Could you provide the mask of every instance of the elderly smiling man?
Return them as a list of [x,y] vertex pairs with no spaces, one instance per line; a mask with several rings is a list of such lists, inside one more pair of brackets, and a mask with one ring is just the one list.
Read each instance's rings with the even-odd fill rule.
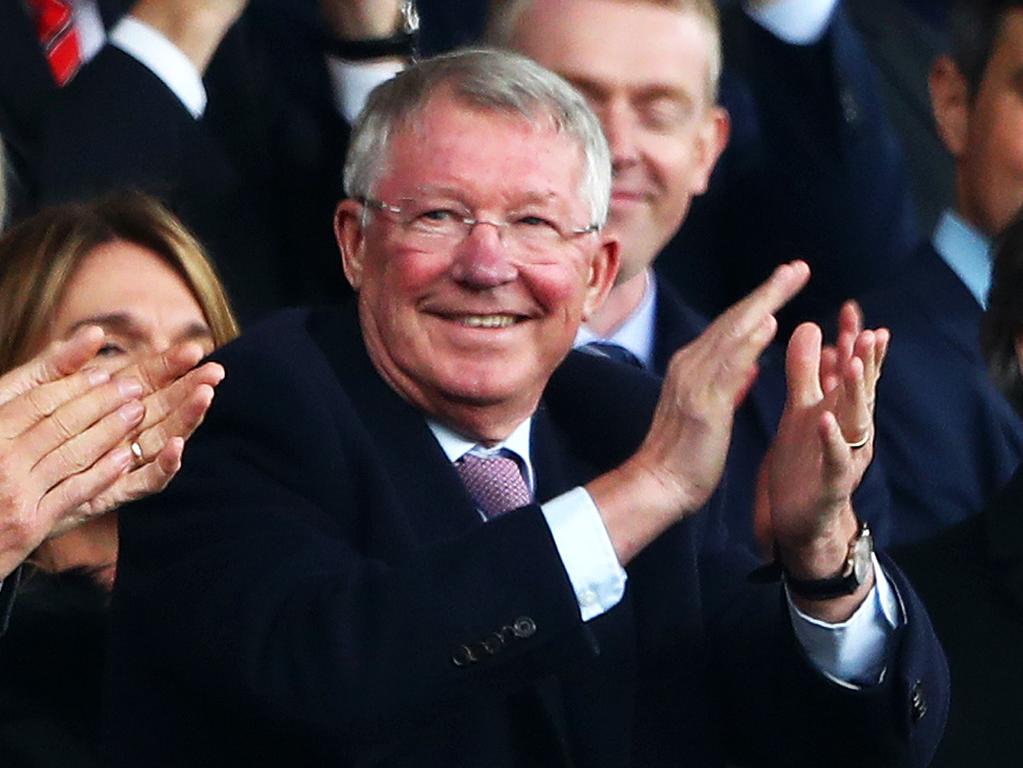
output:
[[122,558],[116,590],[109,730],[112,761],[121,765],[709,766],[925,764],[941,731],[947,694],[944,664],[924,613],[898,572],[877,566],[848,498],[870,458],[870,400],[880,364],[877,338],[866,331],[826,395],[819,388],[819,331],[799,328],[789,347],[790,398],[772,454],[770,485],[774,531],[787,585],[747,583],[748,563],[721,547],[714,492],[727,450],[733,411],[775,326],[772,314],[806,282],[806,266],[787,264],[673,359],[659,402],[657,381],[603,359],[569,351],[579,325],[605,298],[617,270],[617,243],[600,231],[608,207],[610,161],[597,121],[578,94],[548,71],[509,53],[466,52],[419,64],[374,92],[353,137],[336,227],[346,275],[359,294],[356,312],[295,312],[273,320],[218,355],[232,373],[171,490],[123,519]]

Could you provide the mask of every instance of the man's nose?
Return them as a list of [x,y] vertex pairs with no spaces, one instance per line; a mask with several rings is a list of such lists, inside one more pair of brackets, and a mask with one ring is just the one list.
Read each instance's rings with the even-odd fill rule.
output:
[[508,248],[502,236],[504,227],[487,221],[481,221],[476,223],[457,249],[452,267],[452,278],[458,282],[477,289],[488,289],[513,281],[518,277],[518,270],[510,256]]
[[634,117],[626,107],[615,105],[603,111],[602,118],[602,124],[611,152],[613,168],[616,170],[634,165],[639,159],[639,154],[636,138],[636,129]]

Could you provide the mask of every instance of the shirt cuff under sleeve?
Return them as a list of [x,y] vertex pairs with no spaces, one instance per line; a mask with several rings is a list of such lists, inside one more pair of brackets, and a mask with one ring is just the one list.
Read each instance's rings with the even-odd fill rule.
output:
[[335,108],[348,123],[354,123],[372,90],[378,85],[391,78],[404,68],[403,63],[394,59],[366,62],[350,62],[335,56],[327,55],[327,67],[331,81]]
[[873,561],[875,578],[874,586],[856,612],[846,621],[836,624],[831,624],[806,615],[795,605],[786,586],[786,595],[794,630],[808,657],[821,672],[838,684],[852,688],[880,683],[885,670],[886,649],[893,632],[901,623],[899,601],[896,592],[875,557]]
[[185,54],[157,30],[133,17],[127,16],[117,23],[110,35],[110,42],[151,70],[177,97],[195,119],[202,118],[207,102],[207,95],[200,74]]
[[619,562],[595,503],[584,488],[578,487],[542,505],[542,510],[575,593],[583,621],[589,621],[614,607],[623,597],[627,575]]
[[745,5],[746,12],[759,25],[784,42],[795,45],[810,45],[819,41],[826,31],[838,0],[775,0],[760,6]]

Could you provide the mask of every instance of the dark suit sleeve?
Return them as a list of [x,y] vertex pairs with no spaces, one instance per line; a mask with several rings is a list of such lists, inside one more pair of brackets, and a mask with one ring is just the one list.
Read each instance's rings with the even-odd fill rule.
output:
[[[773,590],[758,597],[749,595],[759,589],[744,585],[745,599],[717,605],[712,612],[712,646],[719,650],[717,671],[727,727],[726,740],[734,749],[734,759],[740,764],[859,766],[866,765],[928,765],[940,739],[947,716],[949,699],[949,680],[946,662],[926,611],[907,580],[887,558],[881,562],[899,596],[903,624],[895,632],[888,649],[884,675],[878,685],[855,688],[839,685],[824,676],[812,665],[792,631],[783,596]],[[777,611],[782,610],[786,618],[778,622]]]
[[783,317],[782,327],[791,327],[793,321],[830,315],[843,301],[885,278],[914,243],[916,229],[904,174],[901,151],[881,104],[871,68],[861,43],[839,5],[822,40],[807,46],[786,44],[756,24],[736,6],[723,14],[723,39],[726,67],[722,80],[721,101],[732,116],[732,137],[704,195],[696,199],[682,229],[659,262],[691,304],[713,317],[766,278],[777,264],[798,257],[809,262],[814,276]]

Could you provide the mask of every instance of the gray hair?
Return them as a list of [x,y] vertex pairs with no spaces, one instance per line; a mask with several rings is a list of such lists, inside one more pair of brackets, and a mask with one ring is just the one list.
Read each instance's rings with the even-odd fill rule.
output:
[[[709,59],[707,65],[707,96],[710,104],[717,102],[723,59],[720,28],[720,17],[715,0],[629,0],[628,4],[643,4],[657,6],[681,13],[692,13],[704,22],[712,36]],[[514,40],[521,17],[537,0],[490,0],[487,24],[484,33],[484,39],[488,44],[502,48],[514,48]],[[636,41],[638,47],[644,42]]]
[[355,198],[371,196],[372,188],[386,169],[390,139],[420,116],[433,96],[443,92],[468,107],[520,117],[538,123],[544,122],[577,142],[584,158],[584,172],[579,194],[590,205],[592,224],[603,225],[608,213],[611,183],[611,165],[610,152],[599,121],[580,94],[564,80],[527,58],[513,53],[488,49],[467,49],[422,61],[374,89],[354,126],[344,172],[346,194]]

